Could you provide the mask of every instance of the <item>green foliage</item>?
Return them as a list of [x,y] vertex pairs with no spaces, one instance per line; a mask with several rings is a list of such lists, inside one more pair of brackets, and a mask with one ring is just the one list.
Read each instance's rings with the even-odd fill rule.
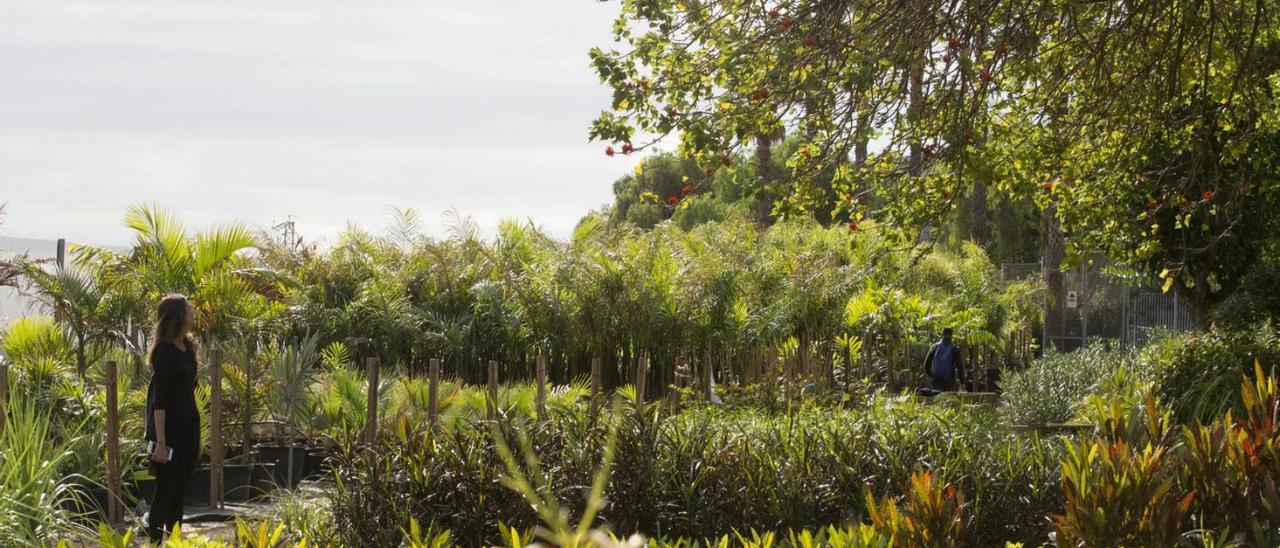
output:
[[1280,293],[1274,290],[1280,286],[1280,256],[1271,256],[1258,263],[1244,278],[1239,289],[1214,310],[1214,323],[1221,327],[1237,330],[1244,330],[1254,325],[1269,322],[1273,325],[1280,325]]
[[1001,409],[1008,421],[1017,424],[1043,424],[1064,423],[1079,415],[1088,397],[1101,392],[1105,381],[1121,372],[1149,374],[1149,370],[1139,365],[1134,350],[1112,349],[1100,342],[1070,353],[1049,352],[1044,358],[1035,360],[1025,369],[1004,371],[1001,376],[1001,386],[1006,405]]
[[1229,411],[1207,423],[1176,427],[1169,412],[1161,411],[1155,399],[1150,397],[1143,406],[1126,410],[1120,405],[1098,405],[1099,433],[1093,438],[1071,443],[1063,463],[1063,488],[1066,498],[1065,512],[1053,520],[1059,544],[1086,546],[1108,545],[1167,546],[1186,540],[1207,545],[1220,544],[1230,537],[1233,545],[1274,545],[1280,538],[1276,532],[1280,519],[1277,483],[1280,479],[1280,430],[1275,419],[1278,411],[1276,378],[1265,375],[1260,364],[1255,362],[1254,377],[1241,381],[1239,416]]
[[0,346],[10,362],[10,389],[32,400],[44,409],[58,409],[73,400],[80,390],[77,384],[73,343],[67,332],[50,317],[37,316],[17,319],[6,327],[0,340]]
[[[790,134],[797,140],[779,173],[777,214],[803,217],[824,206],[851,219],[870,218],[908,234],[941,224],[991,187],[1022,205],[1031,197],[1044,215],[1023,215],[1022,219],[1064,220],[1077,259],[1098,249],[1150,279],[1162,278],[1190,302],[1198,325],[1206,328],[1208,309],[1232,292],[1278,229],[1274,211],[1280,202],[1280,118],[1276,93],[1280,63],[1275,0],[1209,4],[1187,0],[1155,3],[992,0],[966,3],[926,1],[907,9],[892,3],[826,3],[815,0],[690,5],[678,0],[624,2],[612,28],[615,48],[591,50],[593,69],[613,94],[607,108],[591,123],[591,138],[627,144],[638,135],[679,136],[678,155],[706,170],[731,170],[742,149]],[[869,201],[845,201],[844,194],[871,196]]]
[[1188,514],[1194,495],[1179,493],[1168,462],[1174,460],[1165,444],[1173,432],[1169,416],[1156,410],[1154,402],[1137,411],[1130,416],[1119,406],[1110,407],[1101,426],[1103,436],[1069,444],[1063,463],[1063,488],[1066,498],[1065,512],[1054,521],[1059,543],[1072,546],[1168,546],[1176,544],[1183,531],[1183,520]]
[[1176,418],[1183,422],[1209,421],[1228,410],[1242,411],[1240,393],[1237,388],[1252,368],[1256,359],[1270,373],[1280,366],[1280,336],[1271,324],[1265,323],[1240,331],[1217,330],[1181,335],[1173,335],[1150,346],[1148,360],[1158,364],[1155,374],[1155,392],[1158,398],[1169,406]]
[[279,524],[282,530],[282,540],[295,544],[307,539],[314,541],[337,538],[337,533],[332,515],[329,510],[327,498],[314,491],[282,491],[276,493],[272,501],[269,521]]
[[60,432],[58,422],[49,409],[18,393],[13,393],[7,402],[7,420],[0,432],[0,540],[16,545],[47,545],[62,537],[89,533],[82,520],[87,516],[87,493],[82,489],[83,479],[69,465],[73,457],[73,447],[80,442],[78,425],[63,425]]
[[943,477],[967,494],[963,524],[931,518],[929,529],[963,531],[960,542],[982,544],[1013,538],[1043,540],[1041,522],[1047,509],[1057,508],[1057,443],[1018,437],[998,424],[995,412],[879,399],[868,407],[849,411],[809,406],[794,415],[767,415],[751,410],[688,409],[675,415],[654,407],[639,418],[630,410],[599,419],[554,410],[547,421],[532,422],[508,415],[495,425],[482,422],[423,432],[399,429],[371,451],[355,449],[338,460],[338,491],[333,498],[334,515],[342,538],[389,541],[411,518],[438,529],[448,528],[459,540],[471,545],[491,539],[499,521],[526,530],[541,521],[521,494],[506,488],[508,467],[501,456],[500,439],[525,439],[538,464],[520,467],[539,498],[554,497],[570,523],[577,523],[584,511],[581,486],[590,485],[608,444],[608,422],[617,421],[617,448],[599,512],[601,524],[620,534],[659,532],[668,537],[715,538],[738,531],[815,528],[867,517],[867,488],[878,498],[908,491],[912,471],[928,466],[934,479],[918,510],[954,515],[960,505],[953,493],[937,498]]
[[[444,375],[468,384],[487,381],[486,361],[497,360],[503,382],[530,379],[536,353],[547,357],[549,378],[562,385],[587,372],[591,357],[604,359],[602,381],[607,388],[622,385],[640,353],[651,356],[650,394],[663,395],[674,382],[676,363],[687,363],[694,378],[704,380],[708,367],[719,384],[743,371],[745,361],[796,340],[791,356],[814,364],[837,352],[833,340],[842,335],[859,335],[875,363],[869,370],[887,376],[903,369],[904,355],[888,351],[890,344],[922,344],[947,322],[959,329],[964,343],[993,343],[1027,322],[1025,304],[998,282],[994,265],[978,246],[918,255],[899,248],[900,241],[876,232],[854,233],[804,220],[779,222],[763,232],[739,214],[725,220],[700,223],[686,231],[667,223],[648,231],[593,223],[568,242],[557,242],[527,224],[504,223],[493,242],[480,241],[465,227],[448,240],[383,238],[353,229],[334,250],[301,256],[297,274],[301,289],[288,295],[294,306],[265,326],[293,341],[313,333],[321,347],[339,342],[348,351],[344,364],[376,354],[387,368],[420,374],[430,358],[442,358]],[[846,307],[866,293],[873,312],[884,302],[892,306],[870,317],[846,321]],[[271,253],[268,260],[290,266]]]

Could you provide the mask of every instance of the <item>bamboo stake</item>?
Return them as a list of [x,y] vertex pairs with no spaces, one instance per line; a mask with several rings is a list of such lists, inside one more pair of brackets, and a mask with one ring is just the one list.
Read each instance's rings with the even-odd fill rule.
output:
[[223,407],[222,384],[222,358],[220,350],[215,349],[212,354],[212,361],[210,373],[211,393],[211,413],[210,468],[209,505],[213,508],[223,508],[223,457],[224,445],[222,419]]
[[380,364],[378,358],[371,357],[366,360],[368,374],[367,413],[365,437],[366,446],[372,448],[376,440],[378,405],[379,371]]
[[116,361],[111,360],[106,362],[106,422],[107,476],[106,480],[108,493],[107,508],[108,520],[112,523],[118,523],[122,518],[121,500],[119,437],[119,431],[117,365]]
[[440,370],[441,364],[439,359],[431,359],[429,367],[429,407],[428,414],[430,427],[435,427],[438,419],[439,393]]
[[[539,354],[536,359],[536,374],[537,390],[536,411],[538,420],[547,419],[546,406],[547,393],[546,388],[547,381],[545,356]],[[593,373],[595,365],[593,362]]]
[[498,386],[498,379],[497,362],[491,359],[488,364],[487,404],[486,407],[488,418],[492,419],[496,418],[497,412]]

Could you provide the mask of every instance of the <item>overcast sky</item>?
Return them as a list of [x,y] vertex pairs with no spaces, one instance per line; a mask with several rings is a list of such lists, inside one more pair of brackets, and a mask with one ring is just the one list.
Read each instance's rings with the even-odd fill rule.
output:
[[554,235],[565,237],[583,214],[611,199],[611,181],[631,170],[636,158],[606,158],[602,144],[587,142],[587,125],[610,97],[589,67],[587,49],[610,44],[609,27],[618,5],[586,0],[377,0],[370,2],[315,0],[4,0],[0,7],[0,201],[9,203],[0,234],[104,244],[128,243],[130,236],[120,223],[127,205],[148,201],[174,211],[193,229],[237,218],[263,228],[293,215],[304,237],[328,241],[350,221],[372,229],[383,228],[390,205],[420,209],[430,232],[438,233],[442,212],[452,207],[474,218],[488,233],[501,217],[530,217]]

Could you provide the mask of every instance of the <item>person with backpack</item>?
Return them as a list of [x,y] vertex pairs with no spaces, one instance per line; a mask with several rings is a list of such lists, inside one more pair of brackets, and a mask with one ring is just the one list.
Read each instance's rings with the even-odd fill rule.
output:
[[925,373],[931,378],[931,384],[934,389],[940,391],[964,391],[964,387],[967,380],[963,363],[961,350],[952,340],[953,330],[949,327],[942,330],[942,339],[931,347],[924,362]]

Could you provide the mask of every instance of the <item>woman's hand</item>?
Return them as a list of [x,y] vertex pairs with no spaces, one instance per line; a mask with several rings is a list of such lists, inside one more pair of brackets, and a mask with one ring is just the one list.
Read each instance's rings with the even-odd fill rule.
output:
[[170,449],[162,443],[157,443],[154,450],[150,456],[151,460],[158,463],[166,463],[169,461]]

